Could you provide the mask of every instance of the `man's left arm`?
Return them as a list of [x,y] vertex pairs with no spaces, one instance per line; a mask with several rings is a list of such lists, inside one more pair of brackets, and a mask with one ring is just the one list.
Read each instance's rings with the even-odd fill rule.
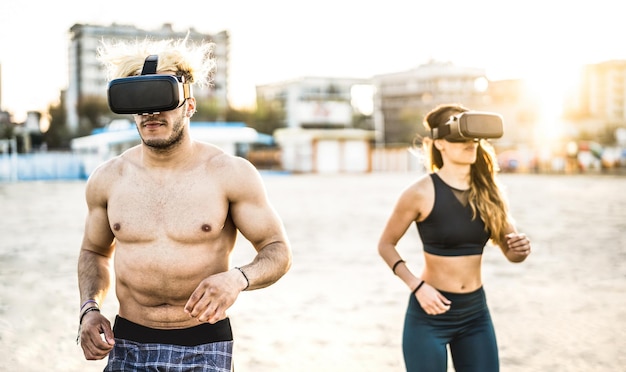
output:
[[249,285],[246,289],[257,289],[266,287],[278,281],[289,269],[291,265],[292,256],[290,244],[281,219],[270,203],[262,180],[257,170],[248,162],[244,160],[238,172],[242,181],[236,191],[230,205],[230,211],[235,225],[245,238],[251,242],[257,252],[252,262],[239,268],[244,272]]
[[228,178],[225,180],[227,192],[229,196],[230,215],[236,227],[246,239],[250,241],[257,253],[253,261],[246,265],[213,275],[202,281],[186,303],[185,310],[188,314],[202,322],[214,323],[226,317],[226,310],[234,303],[240,291],[264,288],[274,283],[284,276],[291,266],[292,255],[290,245],[282,221],[269,202],[263,182],[257,170],[246,159],[236,158]]

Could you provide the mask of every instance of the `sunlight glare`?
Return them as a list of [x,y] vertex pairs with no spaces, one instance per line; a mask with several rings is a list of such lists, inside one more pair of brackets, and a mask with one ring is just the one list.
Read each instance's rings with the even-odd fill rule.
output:
[[351,87],[351,102],[354,107],[363,115],[372,115],[373,111],[373,105],[374,89],[373,85],[365,84],[356,84]]
[[564,107],[568,92],[571,92],[575,80],[572,73],[568,73],[542,70],[525,79],[527,92],[533,100],[538,106],[538,119],[535,128],[534,138],[539,142],[551,142],[562,139],[567,135],[563,117]]

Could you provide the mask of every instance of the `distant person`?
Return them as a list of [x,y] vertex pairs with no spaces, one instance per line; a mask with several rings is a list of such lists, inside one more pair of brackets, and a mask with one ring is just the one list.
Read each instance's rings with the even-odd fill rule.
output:
[[[79,332],[78,339],[87,360],[109,359],[105,371],[228,371],[232,369],[233,336],[227,312],[242,291],[267,287],[281,278],[291,266],[291,249],[282,222],[268,200],[263,182],[257,170],[245,159],[230,155],[213,145],[192,140],[189,125],[197,105],[189,84],[209,85],[215,66],[212,42],[193,45],[186,39],[175,41],[143,41],[124,43],[103,43],[98,53],[113,78],[108,87],[109,104],[114,113],[132,113],[142,142],[98,167],[90,176],[86,185],[87,218],[78,263],[78,280],[80,295]],[[251,263],[233,268],[229,260],[239,231],[258,251]],[[109,289],[112,270],[119,307],[113,327],[99,309]]]
[[[484,247],[490,239],[499,247],[510,262],[523,262],[531,252],[530,241],[525,235],[517,232],[509,215],[505,198],[495,178],[497,164],[492,148],[485,139],[456,136],[452,134],[422,139],[429,172],[407,187],[401,194],[379,240],[378,251],[386,263],[411,291],[405,318],[402,344],[406,371],[447,372],[447,348],[449,344],[455,371],[495,372],[499,370],[499,359],[495,333],[487,304],[481,276],[481,263]],[[413,222],[417,227],[424,249],[425,265],[420,274],[413,274],[395,247]],[[424,119],[424,124],[431,133],[449,133],[449,122],[469,109],[458,105],[442,105],[429,112]]]

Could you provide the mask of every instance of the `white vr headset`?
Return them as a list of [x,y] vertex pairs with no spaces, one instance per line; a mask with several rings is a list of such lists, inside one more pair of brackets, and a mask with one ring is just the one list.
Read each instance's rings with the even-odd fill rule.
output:
[[503,136],[503,123],[502,116],[498,114],[486,112],[468,111],[453,116],[444,124],[438,127],[432,129],[431,133],[433,139],[444,139],[450,142],[463,142],[473,140],[499,138]]

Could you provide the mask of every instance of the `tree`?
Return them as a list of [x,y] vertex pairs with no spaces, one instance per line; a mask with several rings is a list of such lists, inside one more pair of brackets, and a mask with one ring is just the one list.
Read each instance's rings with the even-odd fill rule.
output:
[[275,130],[286,126],[285,119],[285,112],[284,110],[278,101],[267,101],[261,98],[257,100],[257,109],[252,112],[248,125],[261,133],[272,135]]
[[240,110],[232,108],[226,110],[225,118],[227,122],[242,122],[247,124],[251,122],[254,115],[254,111],[244,109]]
[[419,109],[411,108],[406,108],[401,111],[399,119],[397,121],[385,123],[385,144],[402,144],[411,145],[413,142],[416,136],[426,136],[428,134],[422,123],[424,115]]
[[366,130],[374,130],[374,123],[371,115],[367,115],[360,113],[354,113],[352,116],[352,127],[354,128]]
[[194,121],[217,121],[222,120],[223,116],[217,100],[213,98],[208,99],[196,99],[196,112],[194,115]]
[[92,95],[90,96],[85,96],[79,99],[77,110],[80,124],[77,136],[90,135],[93,129],[102,127],[111,121],[111,112],[107,102],[107,99],[100,96]]
[[9,113],[4,111],[0,111],[0,139],[9,139],[13,137],[14,133],[14,126],[12,122],[11,121],[11,117]]
[[62,93],[61,98],[58,104],[52,104],[48,107],[48,111],[50,119],[49,128],[43,135],[43,140],[47,145],[49,149],[69,149],[69,145],[71,136],[67,127],[67,118],[64,101],[64,96]]

